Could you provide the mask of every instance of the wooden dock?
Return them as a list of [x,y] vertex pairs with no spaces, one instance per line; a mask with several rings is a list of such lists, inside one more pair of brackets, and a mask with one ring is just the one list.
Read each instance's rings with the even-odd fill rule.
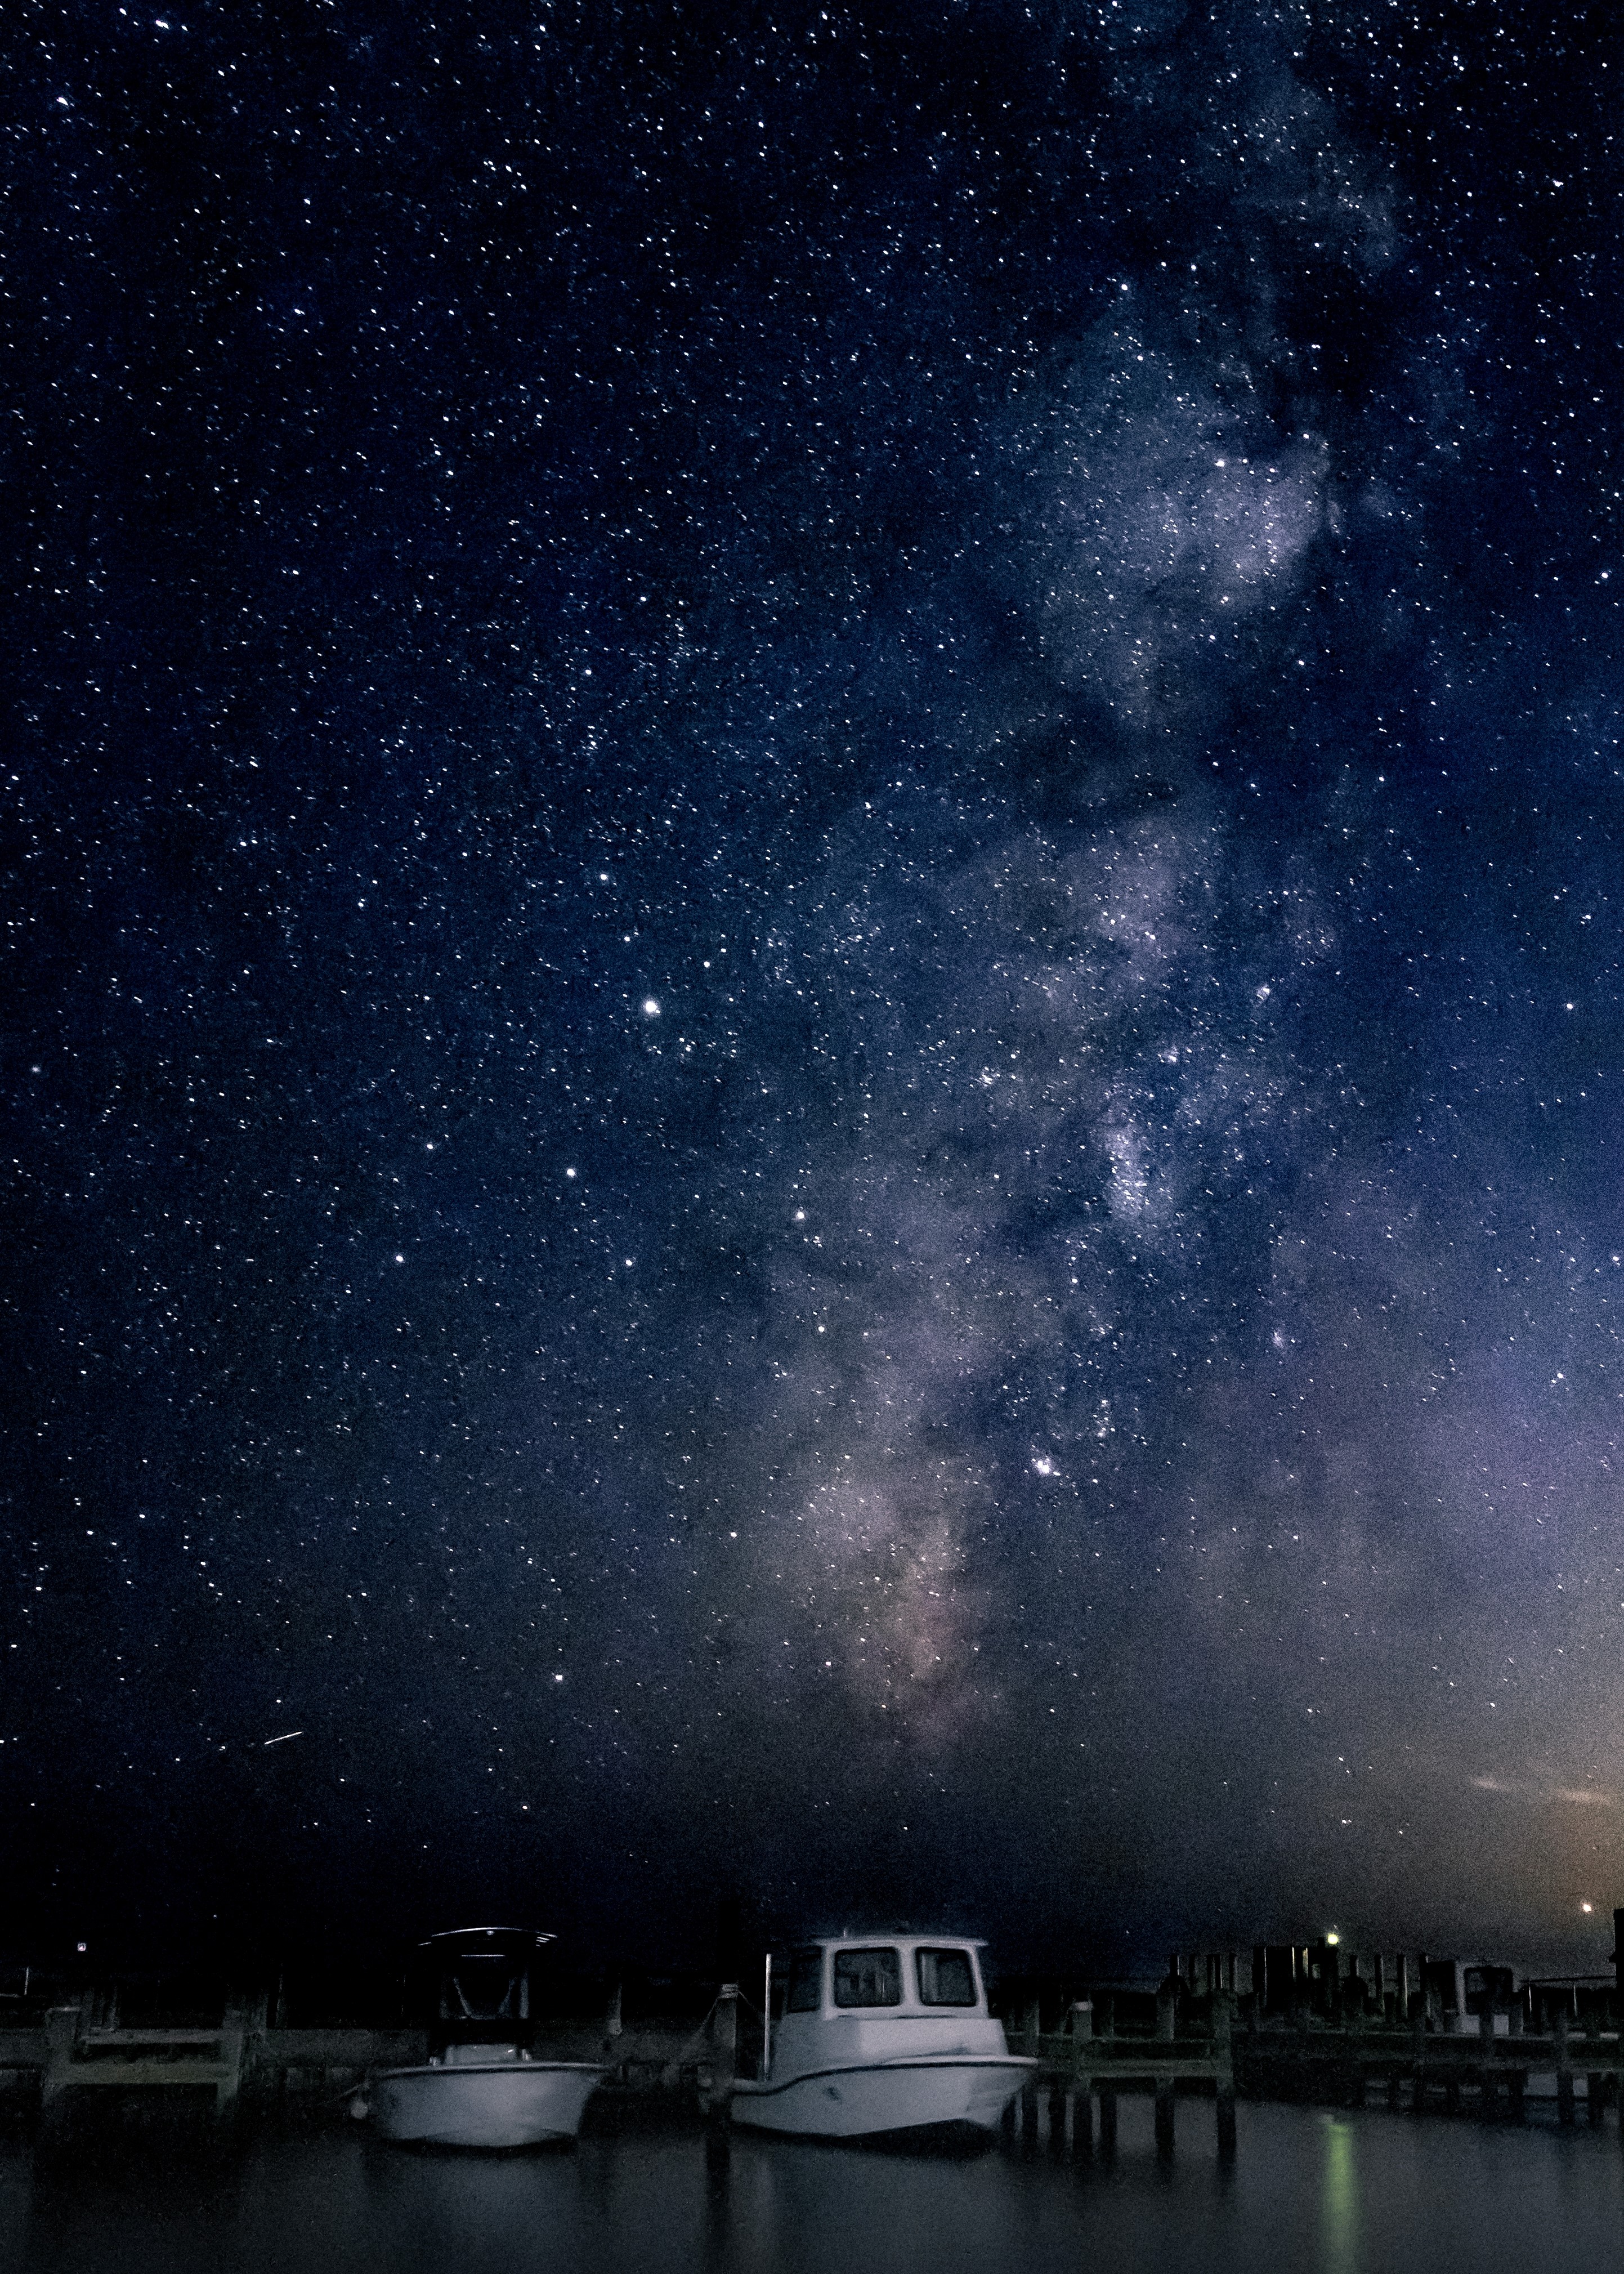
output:
[[1174,2153],[1177,2104],[1182,2096],[1212,2100],[1218,2157],[1227,2164],[1236,2153],[1236,2105],[1238,2098],[1311,2100],[1363,2107],[1375,2093],[1392,2109],[1470,2112],[1485,2119],[1522,2121],[1537,2090],[1553,2101],[1559,2127],[1576,2123],[1581,2083],[1587,2122],[1598,2127],[1610,2105],[1620,2108],[1620,2142],[1624,2145],[1624,2037],[1593,2028],[1579,2035],[1559,2012],[1548,2034],[1452,2034],[1430,2027],[1423,2015],[1407,2025],[1310,2026],[1304,2023],[1237,2027],[1233,1994],[1214,1995],[1208,2027],[1196,2034],[1180,2027],[1176,1999],[1160,1998],[1154,2033],[1116,2034],[1106,2013],[1098,2027],[1092,2000],[1074,2003],[1059,2034],[1041,2035],[1034,2008],[1018,2035],[1019,2047],[1041,2065],[1006,2120],[1006,2132],[1061,2154],[1111,2154],[1116,2145],[1117,2099],[1126,2093],[1154,2097],[1157,2152]]
[[421,2033],[365,2029],[275,2029],[266,2027],[265,2005],[228,2007],[218,2022],[180,2026],[120,2026],[116,2004],[103,1993],[87,1992],[77,2004],[50,2008],[41,2027],[0,2029],[0,2077],[36,2083],[41,2115],[49,2120],[61,2114],[71,2095],[91,2092],[207,2091],[217,2123],[233,2120],[245,2094],[257,2105],[342,2093],[360,2082],[370,2067],[422,2057]]
[[1237,2148],[1233,1993],[1220,1991],[1213,2000],[1210,2024],[1199,2034],[1179,2034],[1177,1999],[1169,1994],[1158,1998],[1154,2033],[1116,2034],[1108,2002],[1097,2025],[1093,2000],[1073,2002],[1062,2033],[1043,2037],[1037,2007],[1030,2007],[1015,2046],[1041,2064],[1005,2120],[1005,2132],[1058,2153],[1087,2156],[1098,2151],[1108,2157],[1116,2152],[1119,2098],[1129,2094],[1153,2097],[1157,2150],[1164,2157],[1175,2152],[1177,2101],[1181,2093],[1212,2098],[1215,2118],[1215,2144],[1221,2163],[1232,2162]]

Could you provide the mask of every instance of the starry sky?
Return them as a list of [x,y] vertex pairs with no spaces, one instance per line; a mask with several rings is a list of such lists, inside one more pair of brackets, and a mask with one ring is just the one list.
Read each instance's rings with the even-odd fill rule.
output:
[[1122,1964],[1175,1947],[1342,1933],[1365,1946],[1497,1946],[1605,1968],[1624,1877],[1624,1005],[1618,97],[1624,51],[1608,9],[1237,0],[943,0],[936,7],[545,0],[438,12],[357,0],[24,0],[4,36],[4,985],[3,1933],[19,1946],[408,1932],[511,1913],[600,1946],[702,1958],[719,1893],[782,1929],[898,1915]]

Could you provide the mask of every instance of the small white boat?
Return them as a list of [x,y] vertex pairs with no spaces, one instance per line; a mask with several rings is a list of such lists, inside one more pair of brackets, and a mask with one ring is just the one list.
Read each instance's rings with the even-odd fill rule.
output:
[[1010,2054],[1003,2024],[989,2014],[977,1942],[943,1936],[824,1939],[790,1954],[783,2012],[770,2037],[762,2077],[734,2085],[731,2116],[739,2126],[777,2133],[847,2139],[942,2127],[991,2133],[1034,2067],[1034,2059]]
[[420,1947],[418,1973],[430,2007],[430,2056],[423,2064],[374,2072],[369,2082],[365,2107],[381,2137],[395,2142],[485,2149],[508,2149],[576,2137],[590,2095],[605,2072],[601,2065],[538,2058],[531,2050],[530,1968],[535,1951],[553,1938],[527,1931],[490,1928],[459,1931],[434,1937]]

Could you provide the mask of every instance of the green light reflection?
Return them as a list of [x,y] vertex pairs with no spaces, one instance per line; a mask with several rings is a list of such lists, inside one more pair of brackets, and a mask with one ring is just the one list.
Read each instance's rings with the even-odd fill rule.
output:
[[1322,2264],[1326,2274],[1357,2274],[1360,2263],[1355,2127],[1342,2120],[1328,2120],[1326,2126],[1326,2147],[1321,2207]]

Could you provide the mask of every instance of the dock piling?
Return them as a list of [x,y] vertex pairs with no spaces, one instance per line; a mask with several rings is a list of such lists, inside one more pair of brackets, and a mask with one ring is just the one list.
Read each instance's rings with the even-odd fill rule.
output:
[[1217,2150],[1221,2164],[1233,2164],[1237,2152],[1236,2105],[1232,2047],[1234,1999],[1233,1989],[1220,1989],[1214,1997],[1213,2022]]
[[721,1984],[710,2021],[710,2058],[707,2069],[701,2078],[700,2099],[703,2112],[713,2125],[726,2126],[729,2120],[733,2087],[736,2076],[739,1990],[737,1982]]
[[1070,2144],[1073,2155],[1091,2157],[1094,2148],[1094,2115],[1089,2055],[1093,2041],[1093,2007],[1090,1999],[1074,2001],[1071,2008],[1071,2134]]
[[1176,2112],[1176,2095],[1173,2081],[1162,2079],[1156,2082],[1154,2098],[1154,2125],[1156,2150],[1159,2159],[1170,2159],[1175,2152]]

